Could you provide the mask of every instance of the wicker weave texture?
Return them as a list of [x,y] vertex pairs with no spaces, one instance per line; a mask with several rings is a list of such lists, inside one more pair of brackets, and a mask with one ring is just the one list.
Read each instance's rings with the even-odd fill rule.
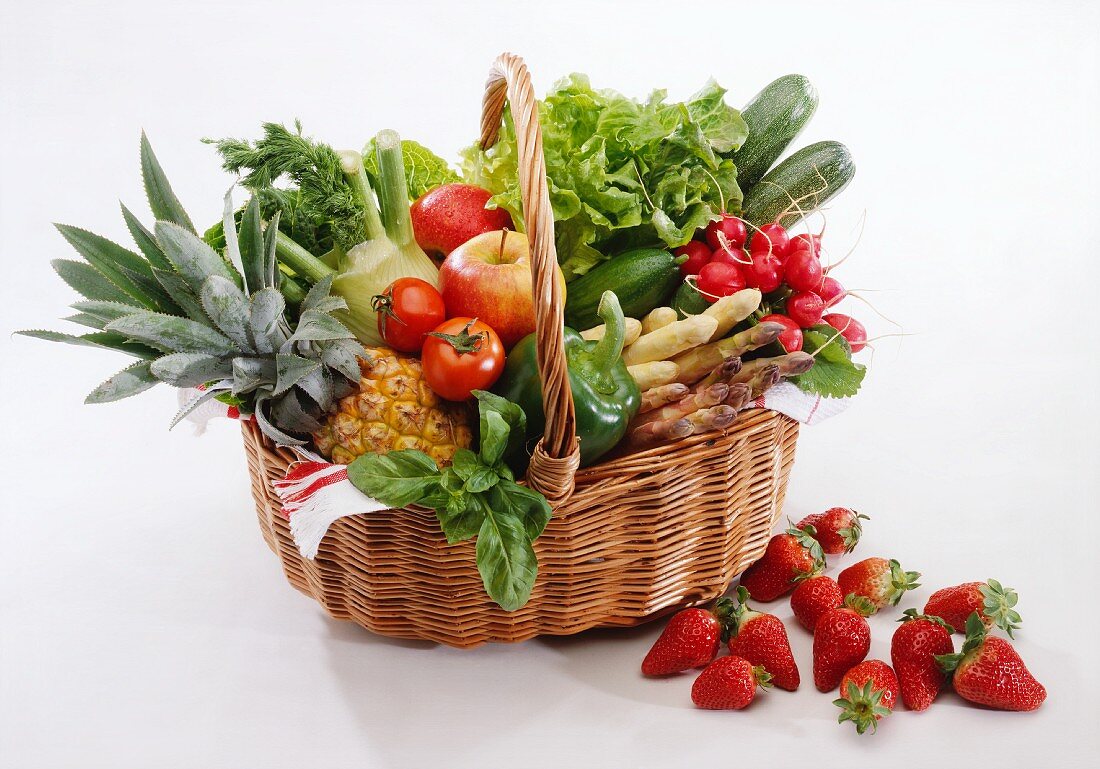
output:
[[778,517],[795,451],[798,423],[770,411],[748,411],[724,434],[702,435],[616,459],[577,472],[575,493],[559,507],[535,544],[540,575],[529,602],[517,612],[504,612],[487,597],[475,565],[474,542],[447,544],[432,510],[410,508],[341,518],[329,530],[314,561],[303,559],[295,546],[270,481],[283,478],[294,454],[272,446],[249,421],[242,426],[254,497],[264,539],[279,557],[291,585],[318,600],[332,617],[351,620],[376,633],[392,637],[429,640],[457,647],[472,647],[488,642],[516,642],[538,635],[567,635],[595,627],[636,625],[672,609],[715,599],[762,552]]

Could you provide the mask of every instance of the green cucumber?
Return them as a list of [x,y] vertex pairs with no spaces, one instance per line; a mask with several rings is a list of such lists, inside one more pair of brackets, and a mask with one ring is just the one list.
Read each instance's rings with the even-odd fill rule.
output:
[[818,105],[817,91],[807,77],[797,74],[789,74],[774,80],[758,93],[741,112],[749,128],[748,138],[736,152],[729,156],[736,165],[738,186],[747,193],[759,182],[790,143],[802,130],[812,117]]
[[711,305],[692,282],[684,281],[677,290],[669,306],[676,310],[680,319],[699,314],[706,310]]
[[602,322],[596,312],[601,296],[606,289],[614,291],[627,317],[640,318],[666,301],[681,280],[678,265],[685,257],[675,257],[667,251],[654,248],[643,248],[625,252],[599,265],[584,275],[569,283],[565,308],[565,322],[568,327],[581,331],[594,327]]
[[823,205],[843,189],[852,180],[856,169],[849,150],[842,143],[834,141],[822,141],[800,149],[771,170],[744,198],[741,215],[751,224],[758,226],[777,221],[788,229],[803,218],[803,212],[809,212]]

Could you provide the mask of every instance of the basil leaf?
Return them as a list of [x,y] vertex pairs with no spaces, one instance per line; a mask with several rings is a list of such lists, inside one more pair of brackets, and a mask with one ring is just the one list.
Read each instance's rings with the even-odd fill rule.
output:
[[486,492],[498,483],[500,477],[492,468],[482,465],[478,465],[477,469],[466,479],[464,486],[464,491],[475,494]]
[[522,607],[529,598],[537,576],[537,559],[523,522],[519,517],[509,512],[495,510],[485,504],[485,516],[477,536],[476,551],[478,568],[488,595],[505,611],[514,611]]
[[359,457],[348,466],[348,479],[359,489],[369,496],[373,497],[394,508],[420,502],[440,483],[440,472],[434,461],[426,453],[409,449],[381,454],[365,454]]
[[441,528],[449,543],[453,544],[457,542],[465,541],[477,535],[482,526],[485,519],[484,506],[478,498],[463,494],[451,495],[446,505],[436,509]]
[[458,477],[465,481],[480,467],[477,455],[468,449],[461,448],[456,451],[453,457],[451,466]]
[[521,407],[505,398],[485,391],[476,390],[472,393],[478,400],[479,415],[480,457],[483,463],[491,467],[497,465],[503,457],[518,449],[525,439],[526,417]]
[[550,519],[552,513],[550,505],[543,495],[531,489],[517,484],[509,480],[501,480],[492,491],[500,496],[500,502],[492,501],[495,509],[503,505],[507,505],[522,519],[529,539],[533,541],[542,533]]

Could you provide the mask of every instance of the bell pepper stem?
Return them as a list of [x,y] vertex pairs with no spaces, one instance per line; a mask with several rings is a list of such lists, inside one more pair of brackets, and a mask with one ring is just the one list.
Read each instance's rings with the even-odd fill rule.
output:
[[602,337],[590,351],[591,372],[598,387],[603,390],[614,389],[614,383],[610,375],[612,368],[621,355],[624,344],[626,331],[624,314],[616,294],[608,289],[602,295],[596,312],[604,322],[605,331]]

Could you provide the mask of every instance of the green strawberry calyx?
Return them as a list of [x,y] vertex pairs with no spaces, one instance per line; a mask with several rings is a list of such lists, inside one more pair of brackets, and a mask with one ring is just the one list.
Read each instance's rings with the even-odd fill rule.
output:
[[752,666],[752,672],[755,684],[763,690],[767,690],[773,686],[771,682],[772,677],[763,666]]
[[817,534],[816,528],[811,525],[806,525],[800,528],[789,522],[790,526],[785,533],[795,538],[802,547],[806,549],[814,564],[808,570],[796,572],[793,577],[793,581],[801,581],[823,572],[827,566],[824,552],[816,538]]
[[942,618],[938,616],[920,613],[916,608],[911,608],[904,611],[902,616],[897,621],[903,623],[919,620],[927,621],[942,627],[950,634],[954,634],[954,628]]
[[[723,597],[717,601],[711,611],[719,623],[721,630],[721,640],[724,644],[731,636],[735,634],[738,626],[738,614],[740,610],[740,604],[728,597]],[[738,592],[744,589],[739,587]]]
[[842,605],[847,608],[866,618],[876,613],[878,608],[875,603],[865,596],[860,595],[856,593],[850,593],[845,597]]
[[890,559],[889,563],[890,569],[890,588],[887,592],[886,599],[891,605],[897,605],[904,593],[920,586],[917,581],[922,575],[918,572],[908,572],[903,570],[899,562],[895,559]]
[[1003,587],[999,581],[990,579],[979,588],[983,601],[983,612],[988,619],[1007,633],[1010,638],[1014,638],[1014,631],[1020,628],[1021,616],[1014,608],[1018,601],[1018,595],[1013,589]]
[[862,525],[859,519],[870,520],[869,516],[854,511],[850,511],[855,515],[850,526],[841,528],[837,530],[837,534],[842,538],[845,548],[845,553],[852,553],[861,538],[862,532]]
[[[736,601],[727,598],[722,600],[727,601],[730,605],[725,616],[729,622],[723,622],[724,633],[722,641],[728,641],[729,637],[736,636],[751,620],[763,614],[751,608],[747,602],[751,596],[748,590],[743,586],[738,586],[736,593]],[[720,621],[724,619],[720,616]]]
[[958,669],[967,658],[980,649],[984,645],[988,630],[977,611],[969,615],[965,627],[966,637],[960,651],[952,654],[934,655],[936,661],[944,672],[951,675]]
[[838,723],[852,721],[855,725],[858,734],[864,734],[869,727],[874,734],[879,719],[891,713],[891,709],[881,704],[886,690],[875,688],[871,680],[866,681],[861,689],[854,681],[848,680],[846,696],[833,701],[834,705],[842,709],[838,717]]

